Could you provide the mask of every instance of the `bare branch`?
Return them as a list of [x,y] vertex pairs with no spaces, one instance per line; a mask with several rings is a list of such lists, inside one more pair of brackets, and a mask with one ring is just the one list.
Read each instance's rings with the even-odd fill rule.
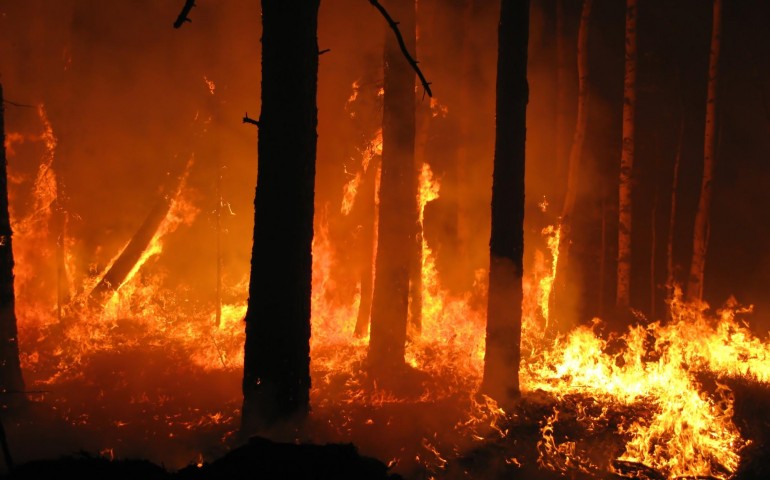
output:
[[380,4],[378,0],[368,0],[383,16],[395,35],[401,50],[405,58],[415,71],[419,78],[425,91],[429,97],[432,97],[432,92],[430,86],[430,82],[428,82],[420,69],[416,60],[409,53],[401,33],[398,27],[398,23],[392,18],[384,7]]
[[195,0],[185,0],[185,3],[180,13],[175,21],[173,25],[176,29],[180,28],[185,22],[190,22],[192,21],[188,16],[191,10],[195,5]]
[[248,116],[248,113],[246,113],[243,118],[242,121],[242,123],[247,123],[255,125],[259,127],[259,122],[256,120]]
[[319,50],[318,54],[319,56],[329,52],[332,50],[330,48],[326,48],[328,49]]
[[26,104],[23,104],[11,101],[7,99],[3,99],[3,103],[17,107],[30,108],[35,108],[35,106]]

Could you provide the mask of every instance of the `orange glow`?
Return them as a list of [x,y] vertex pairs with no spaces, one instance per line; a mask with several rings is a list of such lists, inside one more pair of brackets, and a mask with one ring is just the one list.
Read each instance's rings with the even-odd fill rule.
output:
[[340,211],[344,215],[349,215],[355,202],[359,187],[363,177],[367,172],[371,162],[374,157],[382,154],[382,129],[379,129],[375,136],[361,153],[361,170],[357,171],[349,181],[344,185],[342,202]]

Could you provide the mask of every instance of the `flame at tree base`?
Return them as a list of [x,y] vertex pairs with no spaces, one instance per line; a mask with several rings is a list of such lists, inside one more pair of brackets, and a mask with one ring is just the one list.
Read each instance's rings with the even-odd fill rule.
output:
[[[526,279],[523,327],[522,400],[514,411],[502,412],[491,399],[475,396],[483,368],[485,323],[483,307],[486,271],[477,272],[475,289],[464,296],[454,297],[441,287],[434,254],[423,243],[422,267],[423,331],[409,339],[405,361],[406,388],[397,392],[372,382],[364,366],[369,339],[354,336],[360,294],[343,304],[333,294],[332,271],[336,262],[324,218],[320,218],[313,246],[312,356],[312,415],[300,438],[315,441],[353,441],[366,453],[392,462],[401,472],[448,476],[468,467],[468,452],[496,452],[494,467],[477,468],[479,478],[532,467],[591,476],[647,469],[666,479],[687,476],[728,478],[740,469],[741,453],[752,448],[751,435],[739,429],[737,404],[745,416],[744,391],[770,389],[770,345],[754,336],[740,318],[749,312],[732,301],[711,317],[705,304],[685,304],[678,289],[669,303],[672,321],[633,326],[625,335],[603,338],[595,332],[600,322],[578,328],[563,337],[553,338],[548,304],[559,241],[559,228],[545,229],[549,252],[536,254],[537,263]],[[162,239],[176,228],[161,228],[133,276],[118,288],[105,309],[82,306],[64,309],[64,322],[57,317],[56,298],[36,294],[37,261],[52,258],[51,252],[41,251],[52,216],[55,175],[50,166],[56,150],[50,124],[46,128],[46,161],[37,181],[35,210],[25,217],[14,216],[19,333],[23,367],[29,389],[34,391],[32,412],[41,415],[35,427],[21,418],[7,425],[11,436],[41,456],[40,442],[67,454],[75,437],[82,448],[120,457],[141,456],[176,467],[216,456],[235,444],[239,417],[247,280],[231,284],[218,326],[214,306],[196,300],[185,286],[168,286],[162,271],[152,271],[152,256],[162,255]],[[179,191],[167,219],[179,227],[193,221],[196,211]],[[438,197],[438,184],[426,167],[420,178],[420,206]],[[66,254],[68,272],[77,272],[70,253]],[[57,439],[51,438],[52,423],[62,427]],[[88,291],[87,285],[69,285],[70,291]]]

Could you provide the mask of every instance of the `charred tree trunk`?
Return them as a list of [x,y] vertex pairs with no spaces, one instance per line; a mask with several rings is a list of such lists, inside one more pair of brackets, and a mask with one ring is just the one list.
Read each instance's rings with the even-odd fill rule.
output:
[[[370,333],[369,363],[376,370],[384,371],[403,365],[407,325],[410,269],[413,257],[412,247],[414,240],[417,209],[414,167],[415,135],[415,74],[389,31],[385,41],[384,65],[383,148],[377,247]],[[415,41],[415,0],[392,0],[387,4],[392,17],[398,22],[408,50],[414,51]]]
[[[666,284],[667,294],[669,298],[673,298],[674,290],[676,281],[675,277],[674,256],[674,235],[676,223],[677,196],[679,173],[684,137],[684,124],[685,114],[683,106],[680,110],[680,124],[672,175],[672,179],[669,216],[666,251],[666,265],[667,271]],[[670,317],[671,313],[669,310],[668,314]]]
[[14,274],[13,275],[14,262],[12,244],[12,231],[10,223],[8,199],[7,176],[7,162],[5,149],[4,104],[2,85],[0,85],[0,169],[0,234],[0,404],[8,405],[15,396],[1,395],[5,392],[20,392],[24,390],[24,383],[20,366],[16,316],[15,309]]
[[[413,336],[419,336],[422,331],[422,311],[423,301],[422,292],[423,288],[422,275],[423,243],[424,233],[423,224],[420,220],[421,199],[420,184],[421,172],[425,157],[425,153],[428,135],[428,129],[430,114],[430,106],[422,106],[415,110],[415,152],[413,164],[414,185],[415,204],[416,213],[414,217],[414,234],[412,250],[412,258],[410,262],[409,303],[409,322],[408,335]],[[418,132],[417,128],[418,123],[420,127]]]
[[526,122],[526,111],[529,95],[527,77],[527,56],[529,21],[529,0],[502,0],[498,37],[498,55],[496,101],[496,133],[493,178],[489,287],[485,358],[482,391],[504,405],[519,395],[519,373],[523,291],[522,286],[524,238],[524,197]]
[[687,288],[687,300],[694,301],[702,299],[705,264],[710,228],[710,216],[712,193],[712,182],[714,170],[716,138],[716,105],[718,89],[718,69],[721,41],[721,22],[722,0],[713,0],[713,15],[708,78],[704,143],[704,156],[702,180],[699,201],[695,221],[692,257]]
[[363,250],[361,265],[361,277],[360,300],[355,329],[355,336],[364,338],[369,332],[374,275],[374,260],[376,253],[376,219],[378,214],[377,210],[377,190],[378,172],[380,168],[380,161],[375,157],[366,172],[359,195],[360,196],[361,214],[365,221],[361,233],[361,242]]
[[556,0],[556,120],[556,176],[558,187],[563,187],[563,181],[568,161],[568,115],[567,111],[568,93],[568,76],[569,76],[565,19],[565,0]]
[[589,83],[588,48],[588,38],[592,0],[583,0],[578,33],[577,56],[578,84],[578,99],[576,124],[569,154],[566,190],[561,214],[560,225],[561,230],[557,271],[550,302],[555,305],[559,299],[565,297],[569,267],[569,256],[573,235],[571,229],[579,185],[581,166],[581,160],[588,119]]
[[187,172],[174,179],[173,184],[155,205],[113,264],[90,293],[88,299],[90,306],[97,308],[102,307],[109,298],[111,294],[120,288],[139,261],[168,215],[174,200],[179,193]]
[[255,218],[248,306],[245,320],[246,328],[243,387],[242,434],[249,434],[285,422],[300,420],[309,412],[311,291],[315,169],[317,137],[317,106],[316,102],[318,62],[317,27],[319,0],[284,2],[262,0],[262,107],[258,129],[258,179],[255,198]]
[[619,212],[618,235],[617,287],[616,304],[618,308],[627,309],[630,304],[631,258],[632,206],[632,176],[635,144],[634,139],[636,100],[636,80],[637,48],[636,25],[637,9],[636,0],[627,0],[626,5],[625,36],[625,62],[622,140],[622,149],[619,180]]

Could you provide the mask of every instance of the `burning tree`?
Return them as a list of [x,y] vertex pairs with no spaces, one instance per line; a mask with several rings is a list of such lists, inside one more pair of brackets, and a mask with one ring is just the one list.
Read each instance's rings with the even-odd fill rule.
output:
[[528,101],[527,58],[529,23],[529,1],[502,0],[499,25],[495,149],[492,194],[492,215],[490,249],[489,287],[484,374],[482,390],[500,402],[506,402],[519,394],[519,375],[523,292],[522,287],[524,239],[524,182],[526,127],[526,109]]
[[309,410],[310,368],[309,353],[315,168],[317,133],[317,110],[316,103],[318,60],[317,27],[319,0],[305,0],[298,2],[262,1],[262,108],[258,124],[258,181],[256,189],[254,234],[246,325],[243,388],[242,432],[247,433],[305,415]]
[[[415,74],[408,60],[404,56],[396,39],[391,34],[385,39],[384,58],[384,88],[382,170],[380,184],[380,205],[378,227],[378,240],[371,317],[371,337],[368,357],[373,368],[386,370],[404,365],[404,359],[408,312],[410,267],[414,259],[410,246],[415,242],[415,226],[417,220],[416,181],[414,165],[415,133]],[[407,49],[414,50],[415,42],[415,4],[413,0],[399,0],[390,3],[391,14],[399,23],[399,29],[405,33],[404,43]]]
[[[5,149],[4,100],[2,86],[0,84],[0,393],[7,392],[19,392],[24,390],[24,383],[20,366],[16,316],[15,309],[14,276],[13,272],[14,262],[12,244],[12,232],[9,214],[7,176],[7,162]],[[8,405],[9,401],[8,397],[0,399],[0,404]]]

